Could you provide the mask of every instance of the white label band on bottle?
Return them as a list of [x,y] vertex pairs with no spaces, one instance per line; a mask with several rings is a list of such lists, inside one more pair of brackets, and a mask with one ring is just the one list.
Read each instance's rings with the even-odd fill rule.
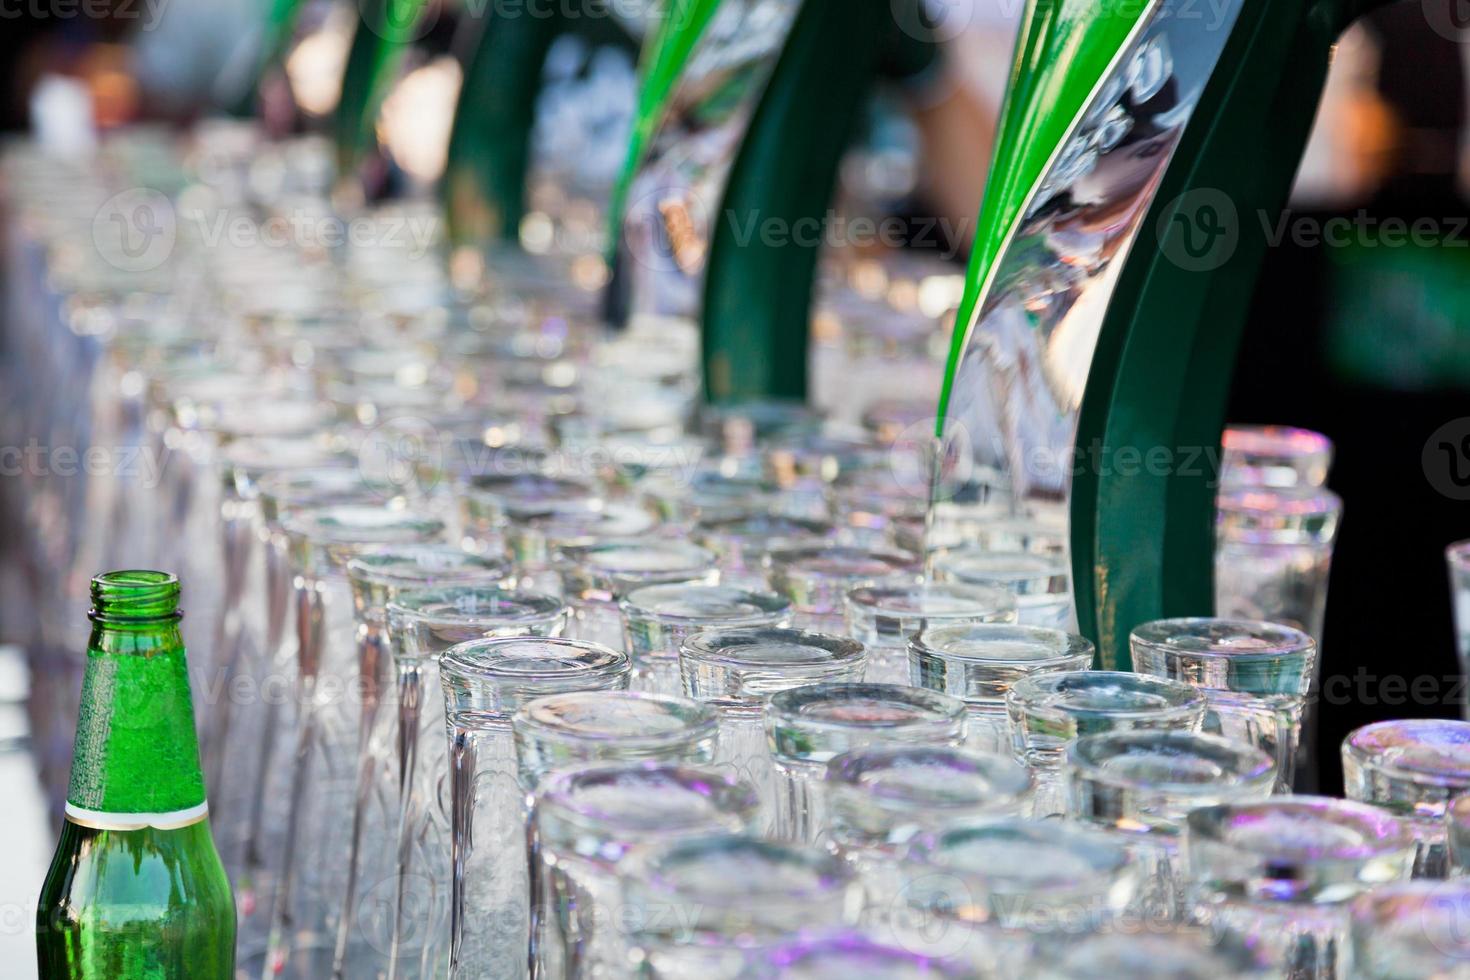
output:
[[71,822],[91,829],[124,831],[151,828],[166,830],[182,828],[204,820],[208,814],[207,801],[186,809],[157,813],[126,813],[89,810],[67,802],[65,806],[65,816]]

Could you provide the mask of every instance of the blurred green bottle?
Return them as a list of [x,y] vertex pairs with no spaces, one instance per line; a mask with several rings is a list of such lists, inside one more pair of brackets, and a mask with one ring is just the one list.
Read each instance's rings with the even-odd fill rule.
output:
[[41,980],[231,980],[234,968],[235,914],[232,893],[210,833],[178,608],[179,584],[175,575],[151,571],[121,571],[100,575],[92,581],[91,633],[63,831],[40,897],[36,925]]

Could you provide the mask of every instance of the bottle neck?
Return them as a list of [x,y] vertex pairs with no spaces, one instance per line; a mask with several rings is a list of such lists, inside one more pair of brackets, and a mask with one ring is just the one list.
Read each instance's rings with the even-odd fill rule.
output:
[[176,613],[155,618],[125,620],[96,615],[88,650],[66,811],[71,822],[107,829],[172,828],[203,820],[207,811],[183,644]]

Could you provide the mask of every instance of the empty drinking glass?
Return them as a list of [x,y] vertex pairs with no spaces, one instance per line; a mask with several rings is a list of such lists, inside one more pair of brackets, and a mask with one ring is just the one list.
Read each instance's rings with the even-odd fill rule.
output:
[[1211,924],[1217,934],[1255,949],[1264,963],[1287,976],[1307,980],[1327,980],[1347,976],[1348,922],[1346,902],[1378,885],[1406,879],[1412,868],[1415,842],[1395,817],[1377,808],[1353,802],[1314,796],[1298,796],[1198,808],[1187,817],[1184,846],[1195,914]]
[[1470,940],[1464,927],[1470,912],[1470,883],[1462,881],[1438,882],[1420,881],[1385,885],[1355,899],[1350,909],[1354,976],[1367,980],[1425,980],[1429,978],[1459,978],[1470,974]]
[[719,557],[722,581],[728,584],[739,584],[749,588],[764,588],[765,580],[762,559],[766,551],[779,545],[801,543],[815,543],[833,536],[833,526],[823,521],[759,510],[752,513],[717,514],[704,517],[695,524],[692,531],[692,541],[716,553]]
[[827,763],[823,786],[830,812],[830,843],[835,852],[851,864],[863,882],[869,925],[886,921],[892,910],[888,906],[902,885],[896,865],[919,834],[937,832],[972,819],[998,815],[1021,816],[1030,810],[1031,775],[1012,756],[971,752],[939,745],[870,746],[839,755]]
[[1375,723],[1353,730],[1341,744],[1345,794],[1350,799],[1378,805],[1403,818],[1418,844],[1414,876],[1439,879],[1449,876],[1446,813],[1455,795],[1470,791],[1470,722],[1434,719],[1410,719]]
[[774,593],[723,586],[696,584],[649,585],[632,591],[619,603],[623,618],[624,646],[634,661],[634,689],[670,694],[682,693],[678,652],[684,640],[696,632],[712,629],[721,630],[785,626],[790,615],[790,602]]
[[896,743],[957,746],[963,742],[965,714],[964,702],[932,691],[894,685],[858,683],[821,683],[774,693],[766,705],[766,727],[776,772],[775,836],[782,839],[813,842],[825,838],[828,824],[822,781],[826,764],[836,755],[866,746]]
[[866,678],[873,683],[910,684],[907,647],[911,638],[930,628],[981,623],[1012,623],[1016,616],[1016,601],[1012,594],[1002,589],[958,583],[921,583],[859,587],[850,591],[845,600],[847,632],[868,647],[869,657]]
[[1083,937],[1044,951],[1045,959],[1029,975],[1041,980],[1093,980],[1104,977],[1138,980],[1262,980],[1263,974],[1248,950],[1242,946],[1223,943],[1203,929],[1180,928],[1163,930],[1153,927],[1146,931],[1131,930]]
[[1017,681],[1032,674],[1090,669],[1095,649],[1087,638],[1052,628],[1007,624],[972,624],[929,627],[908,642],[909,681],[914,685],[954,696],[965,702],[968,711],[967,744],[975,750],[1011,754],[1014,750],[1005,701],[1006,695]]
[[688,696],[713,705],[720,717],[720,733],[717,762],[736,769],[757,789],[761,802],[761,830],[768,831],[773,826],[776,812],[776,781],[774,763],[765,725],[765,701],[777,692],[820,682],[858,681],[862,677],[865,660],[864,646],[851,638],[778,627],[757,629],[715,630],[692,634],[681,646],[680,661],[684,692]]
[[895,915],[896,933],[903,947],[936,955],[963,957],[966,961],[992,963],[999,976],[1028,976],[1041,950],[1107,929],[1131,902],[1138,887],[1139,872],[1127,849],[1107,834],[1073,823],[1000,817],[918,838],[903,869],[905,883],[899,897],[905,907]]
[[448,743],[444,736],[446,720],[439,661],[449,648],[475,639],[524,635],[558,636],[570,613],[559,600],[543,595],[488,586],[463,585],[401,593],[388,605],[388,632],[396,673],[397,711],[381,713],[375,738],[389,740],[393,762],[382,773],[389,781],[375,789],[395,808],[395,838],[384,856],[392,868],[393,894],[377,896],[394,909],[387,955],[389,977],[441,978],[448,968],[450,891],[452,883],[452,818]]
[[1247,425],[1233,424],[1226,427],[1222,435],[1221,486],[1292,487],[1318,487],[1324,485],[1333,457],[1333,445],[1327,437],[1311,430],[1279,425]]
[[987,551],[971,548],[964,548],[938,555],[934,560],[934,576],[937,581],[962,583],[1002,588],[1012,593],[1017,601],[1017,621],[1023,624],[1062,629],[1069,629],[1073,616],[1070,570],[1064,555],[1026,551]]
[[1277,792],[1290,792],[1305,700],[1314,672],[1317,644],[1301,630],[1268,622],[1201,617],[1158,620],[1135,627],[1129,639],[1134,669],[1146,674],[1178,680],[1205,691],[1210,706],[1204,729],[1259,746],[1277,759]]
[[634,590],[651,585],[682,583],[717,584],[719,575],[714,554],[693,544],[676,540],[624,538],[570,546],[562,549],[561,565],[565,594],[574,611],[576,636],[621,647],[623,639],[622,621],[617,603]]
[[742,979],[763,950],[794,934],[840,927],[856,921],[862,900],[852,870],[833,855],[808,845],[774,842],[744,835],[696,836],[647,853],[640,861],[630,862],[623,876],[623,890],[635,936],[631,960],[639,975],[668,980],[691,977],[719,980]]
[[530,914],[530,883],[524,845],[525,813],[510,717],[525,703],[542,696],[572,691],[625,689],[631,671],[627,656],[595,644],[559,638],[494,638],[457,644],[441,655],[440,666],[449,741],[452,854],[450,970],[453,977],[522,977],[527,975]]
[[753,790],[731,773],[719,769],[684,764],[643,762],[594,765],[550,772],[536,789],[531,817],[534,930],[532,955],[534,976],[549,978],[613,977],[627,975],[627,914],[618,875],[626,860],[637,859],[638,852],[683,839],[746,832],[756,817],[757,803]]
[[1015,754],[1032,770],[1035,786],[1034,816],[1045,817],[1066,813],[1064,764],[1067,747],[1077,738],[1110,732],[1139,730],[1198,731],[1205,715],[1206,699],[1198,690],[1180,682],[1126,672],[1104,671],[1074,671],[1031,675],[1013,684],[1006,699]]
[[768,552],[763,560],[769,588],[791,600],[795,611],[794,623],[802,628],[837,633],[845,630],[844,613],[845,597],[851,589],[882,584],[917,583],[921,565],[910,553],[887,549],[869,549],[817,542],[779,545]]
[[1266,798],[1274,786],[1275,760],[1256,747],[1214,735],[1184,731],[1131,731],[1080,737],[1067,751],[1068,818],[1114,834],[1134,855],[1145,875],[1136,908],[1148,923],[1183,921],[1186,912],[1185,879],[1180,861],[1179,840],[1187,813],[1200,806]]
[[861,976],[867,980],[957,980],[985,975],[966,962],[927,955],[856,932],[790,940],[774,948],[758,960],[748,972],[752,980],[841,980]]

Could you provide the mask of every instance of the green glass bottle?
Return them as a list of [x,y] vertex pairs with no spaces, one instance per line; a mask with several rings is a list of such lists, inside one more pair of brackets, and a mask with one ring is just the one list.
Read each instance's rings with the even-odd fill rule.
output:
[[37,916],[37,945],[41,980],[231,980],[234,967],[235,915],[232,893],[210,833],[178,609],[179,583],[174,575],[153,571],[122,571],[103,574],[92,580],[92,623],[64,827],[40,897]]

